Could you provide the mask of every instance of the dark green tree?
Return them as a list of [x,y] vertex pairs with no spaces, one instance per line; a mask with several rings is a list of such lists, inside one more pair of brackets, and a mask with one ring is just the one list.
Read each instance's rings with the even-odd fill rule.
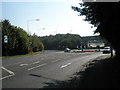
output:
[[[32,52],[32,50],[35,51],[39,51],[43,50],[44,47],[42,42],[39,40],[38,36],[34,35],[32,36],[28,36],[27,32],[24,30],[22,28],[11,25],[11,24],[8,20],[4,20],[0,22],[2,26],[2,53],[3,57],[5,55],[17,55],[26,54]],[[8,38],[8,42],[6,44],[4,41],[4,37],[6,34]],[[32,44],[31,42],[32,40]]]
[[78,7],[72,6],[72,9],[80,13],[80,17],[81,15],[85,15],[85,21],[87,21],[94,25],[94,26],[98,28],[96,29],[95,33],[99,32],[101,36],[108,40],[114,48],[116,50],[116,54],[119,55],[120,55],[120,43],[118,42],[120,38],[119,32],[120,28],[120,13],[118,13],[120,9],[120,2],[113,2],[115,3],[111,2],[83,2],[85,3],[80,3],[80,7]]
[[26,54],[30,52],[30,47],[29,38],[27,34],[27,32],[26,32],[21,28],[17,28],[16,31],[17,29],[16,34],[16,47],[15,47],[18,55],[19,54]]
[[[5,55],[13,55],[24,54],[29,53],[30,46],[29,43],[29,39],[27,34],[22,28],[16,27],[10,24],[11,23],[7,20],[4,20],[0,23],[2,23],[2,54]],[[7,35],[8,37],[8,43],[4,43],[4,35]]]
[[73,47],[75,50],[76,46],[80,46],[81,42],[81,37],[79,35],[73,34],[57,34],[55,35],[53,37],[53,35],[41,37],[41,39],[45,47],[45,49],[55,49],[53,50],[60,49],[65,49],[63,48],[68,47],[72,49]]
[[40,40],[37,35],[34,34],[36,33],[34,33],[30,42],[32,47],[33,52],[42,51],[44,49],[44,45],[43,44]]

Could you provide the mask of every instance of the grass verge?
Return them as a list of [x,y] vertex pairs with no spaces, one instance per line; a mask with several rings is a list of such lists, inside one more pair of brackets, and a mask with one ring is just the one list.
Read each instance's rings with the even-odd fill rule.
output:
[[8,58],[17,57],[22,57],[24,56],[35,55],[39,54],[46,51],[41,51],[39,52],[34,52],[22,55],[9,56],[4,56],[0,57],[0,59]]

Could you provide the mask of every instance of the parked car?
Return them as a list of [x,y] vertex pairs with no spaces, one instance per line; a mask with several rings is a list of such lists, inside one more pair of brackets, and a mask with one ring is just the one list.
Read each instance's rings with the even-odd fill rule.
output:
[[111,52],[110,47],[104,47],[103,54],[107,54]]
[[64,52],[70,52],[71,50],[69,48],[65,48]]

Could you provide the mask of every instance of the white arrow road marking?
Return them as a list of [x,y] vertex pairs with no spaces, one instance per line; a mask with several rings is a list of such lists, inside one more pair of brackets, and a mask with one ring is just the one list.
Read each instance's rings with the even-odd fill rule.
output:
[[61,66],[60,68],[64,68],[71,64],[72,63],[68,63],[66,64]]
[[40,67],[47,65],[46,63],[40,65],[27,69],[30,70]]
[[4,67],[1,67],[2,69],[6,71],[10,74],[12,74],[1,78],[0,79],[1,80],[2,80],[6,78],[8,78],[15,75],[15,73],[9,70]]

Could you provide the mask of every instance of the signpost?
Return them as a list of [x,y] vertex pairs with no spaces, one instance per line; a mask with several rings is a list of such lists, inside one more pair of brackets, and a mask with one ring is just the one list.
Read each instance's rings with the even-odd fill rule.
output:
[[7,49],[8,37],[7,35],[4,35],[4,43],[6,43],[6,57],[7,55]]
[[8,43],[8,36],[6,35],[4,35],[4,43]]

